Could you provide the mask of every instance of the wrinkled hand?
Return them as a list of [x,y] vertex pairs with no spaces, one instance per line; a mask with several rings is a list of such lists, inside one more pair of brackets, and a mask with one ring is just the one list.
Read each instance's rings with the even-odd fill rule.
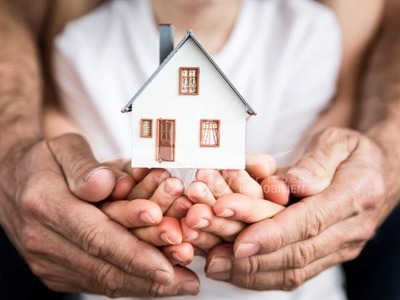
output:
[[[373,235],[381,219],[381,213],[384,207],[385,193],[383,178],[382,154],[379,148],[368,138],[356,132],[343,129],[331,128],[314,138],[307,153],[287,173],[287,180],[293,195],[304,198],[282,211],[272,218],[254,224],[244,229],[236,238],[233,249],[224,245],[215,247],[208,255],[207,264],[209,277],[219,280],[227,281],[246,288],[260,290],[278,289],[287,290],[295,289],[307,280],[332,266],[356,258],[364,245]],[[215,272],[211,272],[213,263]]]
[[99,165],[94,159],[87,144],[81,137],[74,135],[65,135],[55,139],[37,142],[30,145],[21,145],[1,161],[0,170],[1,174],[0,217],[1,223],[10,239],[27,262],[32,270],[49,288],[60,291],[100,293],[113,297],[128,296],[153,296],[197,293],[199,288],[197,277],[189,270],[179,267],[173,267],[167,259],[158,249],[140,240],[118,224],[112,221],[94,205],[85,201],[94,202],[101,201],[112,193],[115,185],[115,176],[108,168]]

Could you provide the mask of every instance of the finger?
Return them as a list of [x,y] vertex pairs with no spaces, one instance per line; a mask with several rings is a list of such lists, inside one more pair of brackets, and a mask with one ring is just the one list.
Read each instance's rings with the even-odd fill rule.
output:
[[193,203],[185,196],[179,196],[165,213],[164,216],[171,217],[176,219],[179,220],[186,216],[188,211],[193,205]]
[[[54,253],[63,253],[67,265],[73,265],[75,269],[88,268],[82,272],[99,283],[97,293],[107,290],[118,291],[137,289],[138,293],[148,294],[150,292],[156,292],[158,287],[160,292],[176,293],[180,283],[190,280],[189,286],[198,279],[191,271],[176,280],[176,271],[165,256],[157,249],[139,240],[124,228],[112,221],[93,205],[79,199],[72,195],[65,181],[62,171],[54,160],[47,143],[38,143],[35,150],[39,153],[41,159],[31,160],[28,170],[21,174],[21,180],[25,179],[23,192],[19,196],[19,212],[31,226],[25,226],[26,230],[22,244],[33,251],[45,248]],[[59,243],[49,245],[40,241],[36,243],[34,237],[41,236],[43,231],[51,231],[57,233],[72,244],[80,253],[73,252],[69,246],[64,247]],[[31,176],[36,173],[34,180],[27,180],[23,175]],[[160,288],[160,284],[175,288],[174,290]],[[127,276],[134,276],[136,281],[127,279]],[[36,230],[35,226],[41,226],[43,230]],[[58,195],[58,199],[54,199],[54,195]],[[49,175],[52,179],[49,185]],[[56,256],[55,261],[59,261]],[[134,282],[138,282],[130,287]],[[90,259],[94,260],[92,264]]]
[[[366,147],[360,134],[352,130],[335,128],[329,128],[318,135],[312,141],[309,148],[302,158],[288,171],[286,181],[290,187],[296,188],[292,193],[297,196],[302,197],[316,194],[328,187],[332,181],[336,171],[341,164],[351,156],[356,149],[362,147]],[[368,151],[367,153],[372,153]]]
[[278,204],[281,205],[287,205],[289,200],[290,190],[287,184],[282,180],[281,180],[276,176],[267,176],[266,178],[261,181],[261,185],[263,192],[263,197],[259,197],[259,198],[263,198]]
[[134,228],[139,227],[156,225],[160,223],[162,219],[163,215],[161,210],[158,205],[150,201],[137,199],[138,200],[128,200],[110,201],[102,203],[98,206],[110,219],[127,228]]
[[262,188],[246,171],[242,170],[222,170],[221,173],[223,177],[230,187],[234,193],[238,193],[246,195],[250,197],[257,198],[263,198],[263,192]]
[[170,262],[174,265],[178,265],[185,266],[189,264],[193,259],[194,255],[194,249],[192,245],[190,243],[186,242],[182,242],[182,243],[178,245],[174,245],[166,246],[162,247],[162,252],[169,258]]
[[162,221],[158,225],[154,226],[146,227],[135,228],[130,230],[133,234],[141,240],[147,242],[152,245],[156,246],[175,245],[182,243],[182,234],[180,226],[179,221],[173,218],[167,217],[163,217]]
[[206,184],[213,195],[217,198],[225,194],[232,193],[231,189],[219,171],[215,170],[209,170],[201,169],[196,172],[196,179]]
[[275,159],[268,155],[264,154],[250,153],[252,154],[246,154],[246,166],[245,170],[257,181],[260,181],[267,177],[267,176],[275,174],[277,168]]
[[[211,259],[210,265],[207,272],[232,272],[249,274],[256,272],[267,272],[288,269],[302,268],[318,260],[335,252],[342,251],[343,254],[354,254],[355,249],[361,250],[362,247],[371,236],[370,231],[368,234],[363,226],[358,226],[361,218],[351,218],[343,222],[329,228],[317,237],[312,238],[299,242],[288,245],[274,252],[264,254],[261,250],[258,255],[236,259],[233,255],[231,250],[218,246],[210,251]],[[353,256],[343,256],[342,262],[356,258]],[[213,258],[218,258],[217,263],[213,266]],[[225,260],[226,270],[221,263]],[[252,232],[249,234],[258,234],[258,232]]]
[[200,253],[208,252],[212,248],[224,241],[219,237],[213,234],[194,229],[193,229],[187,225],[185,218],[181,219],[181,226],[183,242],[184,241],[188,242],[193,245],[196,252],[194,253],[197,255]]
[[[130,233],[124,228],[108,219],[102,212],[92,205],[72,198],[64,197],[64,201],[56,204],[58,205],[46,205],[46,209],[35,213],[37,218],[46,226],[57,232],[75,244],[79,245],[83,250],[92,256],[98,257],[119,267],[129,274],[153,280],[166,285],[170,284],[173,279],[173,271],[170,264],[162,254],[157,249],[142,241]],[[60,223],[58,216],[62,213],[63,219],[62,223]],[[59,194],[66,194],[65,190],[64,192]]]
[[[162,287],[156,282],[128,274],[116,266],[96,257],[90,255],[78,247],[61,236],[50,231],[44,231],[43,234],[35,234],[29,233],[29,241],[28,245],[39,251],[36,251],[37,255],[31,256],[29,260],[32,271],[38,276],[44,280],[47,286],[54,289],[62,291],[86,292],[100,294],[104,294],[110,297],[123,296],[136,296],[175,295],[185,293],[190,294],[194,294],[198,292],[198,277],[190,271],[174,268],[172,271],[175,277],[171,282],[169,286]],[[148,253],[150,261],[153,257]]]
[[184,187],[181,181],[175,177],[171,177],[173,178],[168,178],[161,182],[161,183],[154,193],[149,199],[158,205],[161,209],[164,214],[172,205],[176,199],[182,195],[184,191]]
[[128,199],[149,199],[154,193],[164,180],[170,177],[170,173],[162,169],[158,169],[152,171],[139,182],[134,187],[128,196]]
[[155,169],[147,168],[132,168],[131,166],[131,162],[129,161],[125,163],[123,167],[123,171],[131,176],[134,180],[136,184],[143,180],[145,177]]
[[231,194],[225,195],[219,198],[216,203],[212,208],[215,215],[224,218],[229,218],[232,220],[240,221],[248,224],[261,221],[265,219],[269,219],[284,209],[285,207],[264,199],[254,199],[249,197],[245,195],[234,193],[236,194]]
[[[336,252],[322,258],[303,268],[281,270],[277,271],[263,272],[255,272],[248,274],[233,272],[226,272],[206,273],[206,277],[216,280],[229,282],[237,286],[255,290],[278,290],[291,291],[297,288],[310,279],[314,277],[323,271],[332,266],[339,264],[341,261],[342,252]],[[221,265],[223,270],[225,262],[217,259],[214,262],[215,269],[216,268]]]
[[[262,227],[262,236],[244,235],[239,235],[235,244],[235,253],[238,257],[242,257],[257,253],[261,248],[266,253],[275,251],[287,245],[313,237],[320,235],[326,229],[352,216],[360,214],[368,210],[374,210],[382,205],[384,200],[384,185],[380,172],[363,163],[358,162],[357,159],[352,159],[342,165],[336,172],[335,179],[328,189],[314,196],[305,198],[282,211],[271,219],[262,221],[257,224],[252,225],[260,231]],[[350,193],[343,193],[343,187],[347,187],[350,181],[352,185]],[[362,174],[364,180],[353,180]],[[366,199],[357,195],[370,195]],[[242,247],[239,246],[243,243]]]
[[187,193],[188,198],[194,203],[201,203],[206,204],[211,206],[214,205],[214,204],[216,200],[214,196],[206,184],[200,181],[195,181],[191,183],[190,182]]
[[124,172],[124,163],[121,159],[116,161],[109,162],[103,163],[113,171],[116,180],[114,189],[109,197],[110,200],[115,200],[126,199],[128,194],[133,188],[135,184],[133,178],[128,173]]
[[189,227],[217,235],[226,241],[233,241],[241,230],[247,226],[243,223],[238,221],[226,219],[226,218],[216,216],[213,211],[213,207],[203,204],[196,204],[191,207],[186,217],[186,222]]
[[48,147],[57,163],[61,168],[70,189],[76,196],[86,201],[95,202],[103,200],[111,194],[114,189],[115,183],[115,177],[112,171],[107,167],[97,162],[92,153],[89,145],[83,137],[75,134],[67,134],[56,138],[48,140]]

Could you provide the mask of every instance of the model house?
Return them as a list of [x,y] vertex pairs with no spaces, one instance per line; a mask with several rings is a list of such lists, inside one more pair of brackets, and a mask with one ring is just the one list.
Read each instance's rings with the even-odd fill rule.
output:
[[173,50],[173,27],[169,25],[160,25],[160,66],[142,87],[126,105],[122,111],[132,113],[132,167],[193,168],[236,169],[245,169],[245,128],[247,114],[255,116],[255,113],[207,53],[195,37],[192,31],[188,30],[186,35]]

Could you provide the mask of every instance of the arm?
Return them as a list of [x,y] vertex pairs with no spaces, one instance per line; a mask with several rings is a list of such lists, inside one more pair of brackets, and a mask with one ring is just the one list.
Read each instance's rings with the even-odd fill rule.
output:
[[[219,269],[220,275],[216,274],[215,278],[253,289],[277,289],[292,290],[329,267],[357,257],[367,241],[373,236],[376,229],[388,213],[398,204],[399,186],[395,182],[399,169],[398,132],[400,125],[396,119],[400,111],[396,109],[396,98],[399,97],[394,84],[400,57],[394,49],[398,46],[400,38],[398,31],[399,22],[396,18],[400,10],[400,6],[393,3],[387,7],[387,12],[393,12],[393,15],[385,15],[385,26],[377,50],[381,59],[380,64],[375,62],[368,72],[379,74],[382,80],[373,83],[377,91],[392,91],[387,103],[389,110],[384,120],[374,125],[365,135],[349,130],[334,128],[328,128],[312,140],[307,153],[288,171],[287,180],[293,194],[302,199],[276,215],[271,219],[252,224],[241,232],[235,241],[233,251],[230,252],[218,246],[209,253],[207,264],[211,263],[214,257],[227,258],[230,262],[230,269]],[[344,5],[349,1],[336,1],[335,3]],[[393,55],[387,55],[389,49],[393,49]],[[386,100],[378,97],[378,101]]]
[[[335,13],[342,31],[342,59],[337,86],[337,91],[329,107],[321,116],[307,136],[298,152],[301,156],[313,136],[318,132],[331,126],[346,127],[352,127],[354,123],[355,110],[357,102],[357,96],[361,67],[371,42],[376,34],[379,27],[384,6],[385,0],[370,0],[366,1],[358,0],[354,1],[338,0],[318,0],[323,4],[329,6]],[[354,20],[357,20],[357,26],[353,26]]]
[[169,295],[181,293],[196,293],[198,289],[197,279],[194,274],[185,269],[172,267],[160,251],[134,237],[123,228],[108,219],[98,208],[82,200],[97,202],[107,197],[114,188],[115,180],[113,173],[95,161],[87,144],[82,138],[76,135],[65,135],[55,139],[43,140],[40,123],[42,99],[42,78],[34,40],[23,20],[13,9],[14,1],[0,1],[0,125],[0,221],[8,236],[33,271],[50,288],[61,291],[83,291],[106,294],[110,296],[137,295]]
[[0,29],[0,42],[2,46],[0,50],[0,76],[1,80],[0,91],[0,126],[2,129],[0,132],[1,147],[0,148],[0,159],[4,160],[8,153],[14,149],[22,148],[40,139],[41,137],[41,130],[39,120],[42,94],[41,79],[41,73],[39,65],[38,56],[32,35],[27,29],[22,21],[18,20],[19,16],[8,1],[0,1],[0,18],[2,25]]

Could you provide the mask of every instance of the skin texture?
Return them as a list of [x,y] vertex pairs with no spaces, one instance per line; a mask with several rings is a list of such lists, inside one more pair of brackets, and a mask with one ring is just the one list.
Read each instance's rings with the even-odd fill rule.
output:
[[[211,250],[207,259],[207,269],[209,277],[253,289],[277,289],[292,290],[330,266],[355,258],[368,240],[372,238],[377,228],[398,203],[400,193],[396,178],[399,168],[398,135],[394,133],[399,130],[398,116],[400,112],[398,104],[399,99],[397,75],[399,68],[399,56],[395,54],[400,40],[398,15],[400,7],[395,1],[389,1],[386,6],[384,23],[379,42],[372,55],[372,59],[368,66],[362,94],[367,103],[374,100],[383,103],[386,108],[386,115],[381,121],[370,125],[370,129],[363,135],[358,132],[334,127],[325,130],[313,138],[307,152],[288,172],[286,176],[291,189],[301,200],[272,218],[249,226],[239,234],[232,248],[228,244],[218,246]],[[394,55],[387,55],[391,50]]]
[[42,140],[40,122],[42,97],[41,80],[41,71],[33,35],[27,28],[23,18],[9,2],[0,1],[0,41],[2,45],[0,52],[0,125],[2,129],[0,133],[1,146],[0,155],[0,221],[8,236],[35,274],[40,277],[47,286],[54,290],[75,292],[82,291],[104,294],[112,297],[123,296],[161,296],[181,294],[197,294],[199,287],[198,278],[191,271],[178,267],[173,267],[161,251],[140,240],[120,225],[112,221],[94,205],[87,202],[97,202],[112,194],[119,175],[95,161],[85,140],[77,135],[64,135],[54,139]]
[[[182,267],[173,267],[159,250],[139,240],[122,226],[112,221],[96,207],[89,203],[81,201],[96,202],[113,193],[116,179],[121,177],[93,160],[85,142],[79,136],[70,135],[46,141],[42,140],[39,121],[42,96],[39,65],[32,35],[18,18],[10,17],[9,9],[1,1],[0,22],[0,44],[7,45],[0,50],[0,74],[2,81],[0,88],[0,124],[1,130],[0,165],[0,220],[8,235],[32,269],[50,288],[63,291],[85,291],[105,294],[113,297],[127,295],[171,295],[179,293],[196,294],[199,288],[196,276]],[[363,245],[373,234],[377,226],[397,203],[399,192],[395,181],[399,168],[399,155],[396,150],[398,126],[397,91],[395,81],[397,71],[397,55],[377,56],[373,60],[370,74],[375,74],[375,90],[363,92],[378,100],[385,99],[388,109],[384,119],[372,127],[365,137],[356,132],[335,128],[328,129],[314,139],[306,155],[287,175],[292,191],[303,191],[297,195],[305,198],[270,219],[260,216],[240,216],[234,207],[226,207],[235,212],[229,219],[240,228],[241,223],[251,224],[238,234],[233,244],[226,242],[208,250],[207,269],[209,277],[253,289],[293,289],[309,278],[330,266],[355,257]],[[396,55],[396,19],[388,15],[378,52],[392,51]],[[217,244],[227,240],[233,242],[232,233],[224,236],[215,229],[210,232],[203,230]],[[361,173],[363,178],[347,193],[342,192],[354,178],[359,178]],[[217,202],[229,196],[216,189],[213,196]],[[223,205],[215,205],[213,211],[216,215],[225,212]],[[175,261],[184,263],[192,254],[189,246],[184,257]],[[263,182],[268,178],[264,172],[251,174]],[[163,251],[172,257],[174,250],[173,245]],[[258,234],[267,227],[271,234]],[[155,273],[155,267],[170,274]],[[57,184],[48,184],[49,177]],[[392,4],[390,11],[399,8]],[[336,244],[327,246],[333,239]],[[154,265],[147,265],[150,258]],[[376,74],[388,74],[384,78]],[[211,244],[205,240],[204,247]],[[118,246],[122,239],[124,246]],[[260,201],[257,205],[266,205]]]

